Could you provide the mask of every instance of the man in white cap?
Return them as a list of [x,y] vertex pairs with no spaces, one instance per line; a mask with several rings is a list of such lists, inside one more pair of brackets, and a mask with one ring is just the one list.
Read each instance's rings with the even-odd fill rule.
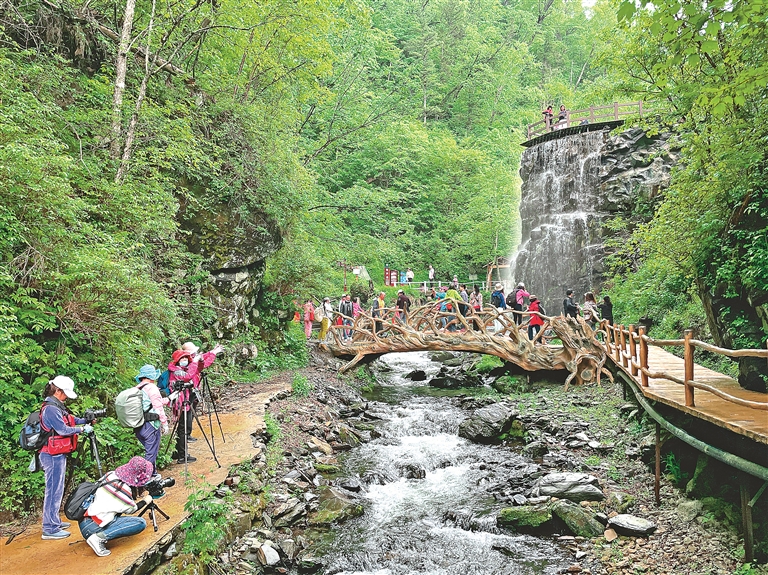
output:
[[41,409],[41,429],[49,434],[48,440],[39,453],[39,459],[45,475],[45,491],[43,507],[42,539],[47,540],[63,539],[70,536],[70,532],[65,530],[71,525],[60,520],[59,512],[64,492],[67,456],[77,448],[77,435],[83,433],[91,433],[93,429],[86,419],[74,417],[64,405],[65,400],[78,398],[74,388],[74,382],[70,377],[60,375],[49,381],[44,391],[45,399]]

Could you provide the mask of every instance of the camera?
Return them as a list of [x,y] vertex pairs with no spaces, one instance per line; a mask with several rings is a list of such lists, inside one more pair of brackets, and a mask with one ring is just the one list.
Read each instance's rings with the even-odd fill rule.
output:
[[173,387],[174,387],[174,391],[178,391],[187,390],[193,387],[194,385],[195,384],[191,381],[185,382],[179,381],[175,381]]
[[175,485],[175,479],[171,477],[167,478],[154,480],[149,482],[144,486],[149,494],[155,499],[161,497],[165,495],[164,489],[167,487],[171,487]]
[[88,421],[92,421],[98,418],[102,418],[106,416],[107,410],[104,408],[96,409],[98,408],[89,408],[83,413],[82,418]]

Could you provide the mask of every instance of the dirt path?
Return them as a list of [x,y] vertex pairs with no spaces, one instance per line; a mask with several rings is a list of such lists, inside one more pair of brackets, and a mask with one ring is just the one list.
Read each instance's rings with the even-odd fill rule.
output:
[[166,489],[166,496],[158,500],[158,505],[172,518],[168,521],[157,515],[159,531],[153,532],[151,522],[143,533],[136,536],[114,540],[107,545],[112,555],[103,558],[97,557],[82,538],[76,525],[71,526],[69,538],[57,541],[42,541],[41,536],[41,524],[37,523],[7,546],[0,547],[0,574],[7,575],[31,574],[36,575],[124,574],[137,562],[142,560],[154,545],[185,520],[188,515],[183,508],[191,492],[207,485],[217,486],[227,477],[229,468],[253,456],[255,452],[250,434],[264,427],[264,404],[280,392],[291,389],[290,382],[281,377],[268,383],[236,387],[238,397],[247,397],[247,401],[238,401],[236,409],[223,404],[220,416],[226,442],[222,442],[217,428],[216,452],[222,468],[217,467],[212,455],[202,438],[192,445],[190,452],[198,460],[189,466],[189,477],[185,482],[183,465],[174,464],[161,471],[164,477],[176,477],[176,486]]

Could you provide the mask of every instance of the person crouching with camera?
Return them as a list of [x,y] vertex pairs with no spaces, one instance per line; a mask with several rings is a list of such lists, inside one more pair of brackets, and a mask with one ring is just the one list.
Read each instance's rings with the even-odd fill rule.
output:
[[42,540],[55,540],[70,537],[70,532],[66,530],[71,524],[61,521],[59,513],[64,492],[67,455],[76,450],[78,434],[92,432],[93,428],[85,418],[75,418],[63,404],[69,399],[76,399],[77,395],[74,391],[74,383],[71,378],[59,375],[48,382],[44,394],[45,398],[41,410],[41,429],[50,434],[48,440],[39,453],[39,459],[45,475],[45,490],[43,507]]
[[112,553],[106,547],[106,543],[111,540],[138,534],[146,528],[146,521],[141,517],[129,517],[124,515],[134,513],[140,508],[152,502],[152,496],[148,494],[138,501],[134,501],[136,489],[145,485],[151,480],[153,473],[153,464],[141,457],[135,456],[124,465],[120,466],[105,476],[106,484],[96,490],[93,500],[86,510],[84,518],[79,522],[80,532],[88,544],[98,556],[103,557]]

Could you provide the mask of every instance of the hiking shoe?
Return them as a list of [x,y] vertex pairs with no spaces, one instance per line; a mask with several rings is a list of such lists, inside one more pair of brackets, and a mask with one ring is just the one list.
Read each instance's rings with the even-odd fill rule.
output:
[[51,534],[43,533],[41,538],[44,540],[57,540],[67,538],[72,534],[69,532],[61,529],[56,532]]
[[69,528],[71,525],[71,523],[63,521],[60,525],[60,530],[64,530]]
[[[191,455],[187,455],[186,460],[187,463],[191,463],[197,461],[197,459]],[[180,457],[175,461],[179,464],[183,464],[185,463],[185,459],[184,457]]]
[[105,547],[106,542],[98,533],[94,533],[94,534],[87,538],[86,541],[93,550],[97,556],[102,557],[110,555],[112,552]]
[[187,441],[190,442],[196,442],[197,440],[197,438],[191,436],[187,436]]

